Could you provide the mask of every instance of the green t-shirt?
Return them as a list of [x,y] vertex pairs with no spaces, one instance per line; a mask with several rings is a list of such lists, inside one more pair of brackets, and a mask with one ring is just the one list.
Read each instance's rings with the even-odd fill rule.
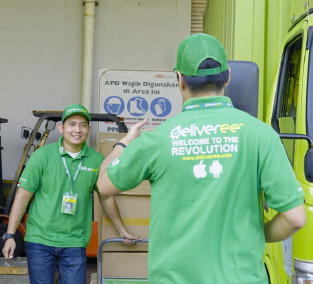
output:
[[232,107],[230,99],[225,97],[189,99],[184,105],[185,111],[163,123],[151,132],[145,132],[126,147],[121,157],[113,161],[108,169],[108,176],[115,186],[121,190],[128,190],[136,186],[143,180],[148,179],[151,184],[151,213],[149,237],[149,282],[155,284],[188,284],[192,283],[203,284],[212,283],[253,284],[268,283],[267,276],[262,258],[265,244],[261,205],[262,188],[269,206],[281,212],[287,211],[303,203],[303,192],[296,178],[279,137],[271,127],[243,112]]
[[[34,193],[34,199],[30,206],[28,219],[27,219],[25,240],[29,242],[33,242],[56,247],[87,247],[91,236],[92,210],[92,197],[91,193],[93,189],[97,190],[96,183],[98,177],[100,165],[104,158],[102,154],[89,147],[84,143],[82,150],[77,157],[73,159],[69,154],[65,152],[62,146],[63,137],[61,137],[57,143],[50,144],[39,149],[32,154],[23,172],[19,181],[19,186],[29,191]],[[61,209],[63,196],[66,192],[71,193],[71,184],[66,172],[62,157],[64,157],[72,178],[74,178],[77,169],[82,159],[82,164],[79,171],[73,186],[73,194],[78,194],[75,216],[61,213]]]

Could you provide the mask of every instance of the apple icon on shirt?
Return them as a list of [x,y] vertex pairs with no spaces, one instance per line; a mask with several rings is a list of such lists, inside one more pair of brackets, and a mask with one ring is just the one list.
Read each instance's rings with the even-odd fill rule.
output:
[[206,166],[207,165],[203,164],[203,160],[201,160],[199,164],[198,164],[193,167],[193,171],[196,178],[205,178],[207,174],[206,169],[205,171]]

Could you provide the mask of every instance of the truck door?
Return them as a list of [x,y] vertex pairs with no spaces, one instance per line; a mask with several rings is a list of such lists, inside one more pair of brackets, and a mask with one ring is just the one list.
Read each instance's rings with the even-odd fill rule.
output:
[[[272,94],[273,100],[272,110],[271,125],[278,133],[284,133],[295,134],[297,129],[297,125],[299,118],[299,89],[302,67],[301,59],[303,55],[303,38],[301,34],[286,45],[282,57],[280,67],[278,74],[275,94]],[[292,276],[292,241],[290,239],[278,244],[266,244],[264,260],[267,268],[271,284],[291,283],[287,279]],[[294,168],[295,158],[295,149],[296,143],[294,139],[289,140],[285,139],[283,141],[287,154],[292,165]],[[268,208],[265,199],[264,206],[265,209],[264,214],[265,221],[269,221],[276,215],[276,211]]]
[[[286,46],[280,70],[280,75],[276,97],[275,108],[273,112],[272,123],[273,128],[279,133],[285,133],[296,134],[296,129],[300,102],[299,101],[299,90],[300,76],[302,69],[302,51],[303,39],[301,34]],[[285,140],[284,138],[283,142],[291,164],[294,166],[295,140]]]

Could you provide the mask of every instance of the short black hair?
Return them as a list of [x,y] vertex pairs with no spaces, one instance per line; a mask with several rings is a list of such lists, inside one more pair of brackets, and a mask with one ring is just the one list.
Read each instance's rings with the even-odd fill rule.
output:
[[[194,76],[190,76],[182,75],[184,80],[184,81],[190,90],[194,93],[212,91],[220,91],[224,86],[228,80],[229,78],[229,70],[227,69],[226,71],[214,75]],[[218,62],[213,59],[209,58],[205,60],[200,64],[198,69],[207,69],[219,67],[221,66],[219,62]]]

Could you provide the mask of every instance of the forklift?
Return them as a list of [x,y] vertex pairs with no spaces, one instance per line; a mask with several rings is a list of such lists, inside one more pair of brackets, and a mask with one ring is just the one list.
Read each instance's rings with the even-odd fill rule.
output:
[[[33,152],[39,148],[43,147],[51,131],[55,129],[57,122],[62,121],[62,111],[32,111],[33,115],[38,118],[38,119],[33,129],[23,127],[21,133],[21,137],[29,140],[23,149],[23,153],[15,175],[13,181],[7,200],[5,201],[6,197],[3,192],[2,181],[1,144],[1,135],[0,138],[0,173],[1,175],[0,200],[4,200],[0,206],[0,237],[7,231],[9,217],[16,193],[18,189],[18,182],[23,170],[25,167],[29,158]],[[28,215],[29,205],[17,229],[15,235],[16,248],[14,253],[14,257],[23,255],[24,251],[24,239],[26,232],[26,222]],[[119,133],[127,133],[128,130],[124,122],[124,118],[111,114],[106,114],[90,113],[91,121],[102,122],[112,122],[117,125]],[[93,221],[92,224],[92,229],[91,240],[97,240],[95,243],[91,241],[87,249],[87,257],[97,257],[98,244],[98,223]],[[2,249],[4,245],[4,242],[1,238],[0,243],[0,256],[3,256]],[[45,122],[45,131],[42,133],[39,129]],[[0,123],[6,123],[7,119],[0,119]],[[35,139],[40,143],[35,147]]]

